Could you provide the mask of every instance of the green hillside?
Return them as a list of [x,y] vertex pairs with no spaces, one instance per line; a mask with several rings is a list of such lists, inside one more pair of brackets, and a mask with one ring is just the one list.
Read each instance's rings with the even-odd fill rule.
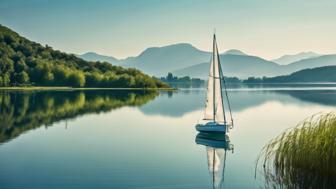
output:
[[140,88],[155,88],[168,87],[164,83],[141,72],[135,69],[130,68],[126,69],[118,66],[114,66],[106,62],[89,62],[79,58],[74,55],[67,54],[53,49],[47,45],[43,47],[41,44],[33,42],[23,37],[6,27],[0,25],[0,86],[25,86],[29,85],[36,86],[61,86],[84,87],[111,87]]

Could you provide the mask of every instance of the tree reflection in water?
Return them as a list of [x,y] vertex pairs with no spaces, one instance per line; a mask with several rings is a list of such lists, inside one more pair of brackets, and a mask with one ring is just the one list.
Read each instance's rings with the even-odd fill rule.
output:
[[6,142],[18,136],[24,132],[44,125],[48,126],[61,120],[74,118],[85,114],[106,112],[125,106],[140,106],[152,100],[157,96],[159,92],[146,90],[142,91],[127,91],[105,90],[90,90],[88,91],[40,91],[26,92],[0,91],[0,143]]

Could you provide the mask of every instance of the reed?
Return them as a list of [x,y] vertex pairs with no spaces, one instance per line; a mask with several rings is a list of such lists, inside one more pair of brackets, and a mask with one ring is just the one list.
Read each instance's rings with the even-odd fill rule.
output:
[[266,188],[334,188],[336,185],[335,177],[336,179],[336,114],[333,112],[330,113],[313,115],[313,116],[306,119],[293,128],[287,130],[272,140],[266,145],[263,148],[257,162],[256,171],[258,168],[258,163],[262,164],[261,172],[264,179]]

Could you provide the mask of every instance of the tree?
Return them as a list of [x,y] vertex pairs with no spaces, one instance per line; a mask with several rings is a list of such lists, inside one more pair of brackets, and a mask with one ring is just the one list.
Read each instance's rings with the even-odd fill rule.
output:
[[62,66],[55,66],[52,71],[52,72],[54,76],[54,81],[56,85],[66,85],[68,80],[69,74],[70,74],[68,70]]
[[53,73],[46,69],[45,73],[44,71],[43,74],[42,80],[41,82],[45,84],[54,84],[54,77]]
[[9,74],[5,74],[2,76],[0,76],[2,79],[1,78],[2,82],[1,80],[2,83],[0,83],[1,86],[9,86],[11,81],[10,78]]
[[15,64],[15,72],[19,73],[25,70],[26,70],[26,65],[24,61],[22,60],[24,59],[19,59]]
[[168,82],[169,81],[172,81],[173,79],[173,74],[169,72],[166,78]]
[[19,84],[25,84],[29,82],[29,78],[28,74],[24,71],[23,71],[19,73],[16,73],[15,76],[15,81]]
[[68,84],[74,87],[83,87],[85,84],[85,77],[83,73],[81,72],[73,72],[69,75]]
[[117,84],[120,87],[134,87],[135,85],[135,81],[134,77],[130,76],[126,74],[122,74],[118,79]]
[[101,85],[101,82],[103,78],[102,77],[99,73],[95,72],[96,73],[85,73],[85,76],[86,86],[93,87],[93,86],[97,86]]

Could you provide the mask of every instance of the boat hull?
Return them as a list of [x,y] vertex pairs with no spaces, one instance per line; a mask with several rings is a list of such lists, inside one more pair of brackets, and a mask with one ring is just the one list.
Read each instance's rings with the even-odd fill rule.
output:
[[211,133],[226,133],[228,130],[228,124],[219,124],[215,122],[208,122],[210,123],[202,124],[198,124],[195,126],[196,130],[200,132]]

